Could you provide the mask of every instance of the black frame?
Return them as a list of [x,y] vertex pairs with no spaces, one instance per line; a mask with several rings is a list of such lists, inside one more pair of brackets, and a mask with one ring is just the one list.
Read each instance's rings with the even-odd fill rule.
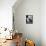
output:
[[26,15],[26,24],[33,24],[33,15]]

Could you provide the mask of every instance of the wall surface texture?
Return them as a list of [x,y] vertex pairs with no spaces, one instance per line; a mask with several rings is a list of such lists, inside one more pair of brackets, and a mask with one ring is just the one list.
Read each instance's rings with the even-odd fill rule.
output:
[[[19,6],[15,9],[14,13],[15,19],[14,17],[15,21],[15,28],[19,31],[17,32],[22,32],[24,36],[24,38],[26,38],[34,40],[36,44],[36,46],[41,46],[41,1],[39,0],[22,0],[24,1],[20,3],[22,4],[18,5]],[[33,15],[33,24],[26,24],[26,15]]]

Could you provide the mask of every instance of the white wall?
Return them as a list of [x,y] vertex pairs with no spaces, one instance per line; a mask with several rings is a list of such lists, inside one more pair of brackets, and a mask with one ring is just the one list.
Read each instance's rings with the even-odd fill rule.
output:
[[[15,17],[15,28],[19,31],[17,32],[22,32],[23,33],[25,38],[28,37],[26,38],[31,39],[35,41],[36,45],[37,46],[42,46],[40,45],[41,43],[41,33],[40,35],[41,31],[41,13],[40,15],[41,11],[41,1],[39,0],[23,0],[23,2],[16,8],[14,13]],[[26,15],[33,15],[33,24],[26,24]]]
[[42,46],[46,46],[46,0],[42,0],[41,3],[41,37],[42,39],[41,38],[42,42]]
[[12,8],[13,4],[17,1],[15,0],[0,0],[0,27],[6,27],[10,29],[12,28]]

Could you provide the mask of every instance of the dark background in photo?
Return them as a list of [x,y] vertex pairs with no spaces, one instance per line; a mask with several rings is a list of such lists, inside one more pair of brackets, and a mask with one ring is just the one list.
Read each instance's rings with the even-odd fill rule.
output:
[[33,24],[33,15],[26,15],[26,24]]

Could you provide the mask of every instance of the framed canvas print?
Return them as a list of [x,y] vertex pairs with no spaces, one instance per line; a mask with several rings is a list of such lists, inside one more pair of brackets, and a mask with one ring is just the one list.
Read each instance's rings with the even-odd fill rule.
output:
[[26,24],[33,24],[33,15],[26,15]]

